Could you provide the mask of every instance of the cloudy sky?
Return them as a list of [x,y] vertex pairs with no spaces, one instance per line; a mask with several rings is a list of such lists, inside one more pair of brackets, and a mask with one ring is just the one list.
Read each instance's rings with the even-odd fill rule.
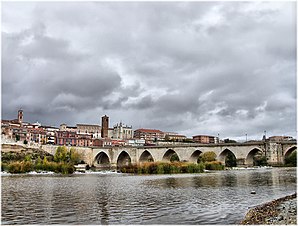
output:
[[261,139],[265,129],[268,135],[290,135],[296,137],[296,2],[290,2],[140,2],[64,2],[2,2],[2,119],[16,119],[18,109],[23,108],[25,121],[57,126],[64,122],[72,126],[77,123],[100,124],[102,115],[108,114],[111,126],[121,121],[136,128],[151,128],[180,133],[189,136],[200,134],[216,135],[220,133],[220,138],[246,139],[244,134],[248,134],[248,139]]

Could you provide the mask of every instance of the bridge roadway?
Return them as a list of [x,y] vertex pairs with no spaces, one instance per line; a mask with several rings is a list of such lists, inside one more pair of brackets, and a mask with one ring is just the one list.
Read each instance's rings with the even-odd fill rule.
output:
[[[236,157],[237,166],[253,166],[253,157],[257,154],[267,157],[267,162],[271,165],[283,164],[286,156],[290,155],[293,151],[297,150],[297,145],[296,141],[271,142],[258,141],[260,142],[238,143],[203,144],[194,144],[192,143],[188,144],[174,145],[152,146],[146,146],[134,147],[130,146],[116,147],[74,147],[82,156],[84,160],[89,166],[93,165],[98,168],[107,168],[125,165],[130,163],[135,164],[143,162],[152,161],[156,162],[161,161],[170,161],[170,159],[173,154],[177,154],[180,161],[191,162],[196,163],[201,154],[210,151],[214,152],[217,155],[216,160],[220,161],[225,165],[225,160],[228,154],[231,153]],[[47,145],[43,145],[42,149],[54,155],[57,146]]]

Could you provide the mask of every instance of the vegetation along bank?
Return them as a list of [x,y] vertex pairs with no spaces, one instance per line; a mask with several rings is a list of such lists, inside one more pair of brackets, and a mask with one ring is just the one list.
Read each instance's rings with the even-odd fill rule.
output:
[[55,155],[53,156],[44,151],[40,149],[27,149],[25,148],[21,150],[17,151],[1,152],[1,171],[5,171],[11,173],[25,173],[33,171],[39,172],[44,171],[49,171],[57,173],[68,174],[72,174],[75,170],[74,165],[81,162],[81,157],[73,147],[68,151],[65,145],[57,148]]

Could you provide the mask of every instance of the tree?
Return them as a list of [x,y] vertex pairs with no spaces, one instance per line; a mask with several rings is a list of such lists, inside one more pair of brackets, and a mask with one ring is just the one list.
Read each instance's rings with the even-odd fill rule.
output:
[[229,167],[233,167],[237,166],[236,157],[235,158],[234,154],[230,153],[228,153],[226,158],[225,161],[225,166]]
[[216,157],[216,154],[214,152],[210,151],[208,152],[204,152],[206,153],[201,154],[202,160],[204,162],[210,162],[215,161]]
[[234,140],[230,140],[229,138],[225,139],[224,138],[224,143],[236,143],[238,142]]
[[175,152],[170,158],[170,162],[179,161],[179,158],[177,154]]
[[266,156],[264,156],[260,154],[256,154],[253,158],[253,165],[256,166],[265,166],[269,163],[267,163],[267,159]]
[[16,141],[19,141],[20,139],[20,135],[18,134],[15,135]]
[[285,164],[289,166],[297,166],[297,151],[293,151],[290,155],[285,158]]
[[66,147],[65,146],[61,146],[59,147],[58,147],[54,156],[54,161],[57,162],[63,162],[67,161],[68,157],[68,152]]
[[71,148],[70,151],[70,161],[74,163],[75,164],[76,164],[80,163],[82,158],[81,159],[81,155],[75,150],[77,149]]

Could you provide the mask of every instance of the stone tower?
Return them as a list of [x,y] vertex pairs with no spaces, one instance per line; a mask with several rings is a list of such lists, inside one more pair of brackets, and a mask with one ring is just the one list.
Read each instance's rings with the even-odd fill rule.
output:
[[109,121],[109,117],[105,115],[102,117],[102,121],[101,136],[103,138],[108,138]]
[[18,121],[21,125],[23,121],[23,110],[19,109],[21,110],[18,110]]

